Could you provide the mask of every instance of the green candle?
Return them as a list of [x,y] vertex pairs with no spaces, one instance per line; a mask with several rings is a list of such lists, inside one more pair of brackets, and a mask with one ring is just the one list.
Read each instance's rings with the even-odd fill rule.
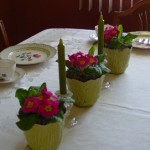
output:
[[66,71],[65,66],[66,62],[65,59],[65,47],[64,47],[62,39],[60,39],[58,46],[58,57],[59,71],[59,80],[60,94],[66,94]]
[[103,17],[101,12],[100,18],[98,24],[98,54],[103,54],[104,44],[104,22]]

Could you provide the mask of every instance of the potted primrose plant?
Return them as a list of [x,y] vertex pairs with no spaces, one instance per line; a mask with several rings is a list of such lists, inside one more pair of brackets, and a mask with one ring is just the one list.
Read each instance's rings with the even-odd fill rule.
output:
[[16,94],[15,95],[18,99],[21,107],[20,108],[17,115],[19,119],[20,120],[16,123],[19,128],[24,131],[24,134],[26,138],[28,144],[31,149],[36,150],[48,150],[48,149],[52,150],[56,150],[58,147],[60,143],[62,138],[62,134],[64,123],[64,121],[66,110],[65,104],[74,102],[71,98],[64,98],[58,99],[51,91],[47,90],[46,82],[45,84],[44,82],[41,86],[37,87],[32,86],[28,89],[24,89],[20,88],[16,90]]
[[105,54],[102,54],[94,56],[95,46],[91,46],[93,47],[89,50],[88,54],[84,54],[84,53],[80,51],[78,52],[68,56],[68,60],[66,60],[67,71],[66,72],[68,86],[69,90],[73,93],[73,99],[75,100],[74,104],[80,107],[92,106],[96,101],[99,97],[101,89],[103,82],[103,75],[108,73],[111,71],[104,65],[104,61],[106,56]]
[[108,63],[107,61],[106,65],[111,71],[111,73],[115,74],[119,74],[124,72],[128,66],[129,61],[130,57],[130,54],[132,50],[132,42],[137,36],[130,33],[127,34],[123,33],[123,29],[122,25],[117,25],[119,26],[107,26],[104,31],[104,42],[105,52],[107,55],[106,59],[107,59]]

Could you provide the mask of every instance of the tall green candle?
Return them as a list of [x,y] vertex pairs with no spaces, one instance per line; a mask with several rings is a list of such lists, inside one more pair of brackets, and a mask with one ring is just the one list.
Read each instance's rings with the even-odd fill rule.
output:
[[60,39],[58,46],[58,57],[59,71],[59,80],[60,94],[66,94],[66,71],[65,66],[66,62],[65,59],[65,47],[64,47],[62,39]]
[[104,48],[104,22],[102,13],[101,13],[98,23],[98,54],[103,54]]

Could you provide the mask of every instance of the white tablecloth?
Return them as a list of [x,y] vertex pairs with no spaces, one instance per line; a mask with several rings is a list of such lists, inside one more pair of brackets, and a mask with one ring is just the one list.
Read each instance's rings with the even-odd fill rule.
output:
[[[61,144],[58,150],[131,150],[148,150],[150,147],[150,66],[149,68],[150,60],[150,50],[133,49],[128,67],[125,73],[120,75],[112,75],[110,74],[106,76],[106,80],[111,82],[110,88],[103,88],[100,97],[94,106],[87,108],[79,108],[74,106],[69,117],[67,119]],[[47,62],[36,65],[26,66],[17,66],[22,68],[26,71],[26,75],[20,80],[14,83],[2,85],[0,85],[0,150],[28,150],[27,143],[22,131],[16,126],[18,108],[20,108],[18,100],[15,97],[16,88],[20,87],[27,88],[32,85],[39,85],[44,82],[46,82],[49,89],[54,92],[59,89],[58,73],[57,54]],[[62,38],[66,49],[66,56],[76,51],[80,51],[87,52],[93,42],[89,37],[90,34],[94,33],[94,30],[66,29],[47,29],[30,38],[22,43],[42,43],[51,45],[57,49],[57,46],[60,38]],[[70,127],[70,121],[72,117],[76,117],[78,121],[77,125],[73,127]]]

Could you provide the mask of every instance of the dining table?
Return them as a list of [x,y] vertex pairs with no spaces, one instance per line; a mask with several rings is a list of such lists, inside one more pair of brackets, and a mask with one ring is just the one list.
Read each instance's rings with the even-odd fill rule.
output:
[[[108,86],[103,85],[100,96],[94,105],[90,107],[78,107],[74,105],[71,109],[65,123],[62,140],[58,150],[132,150],[148,150],[150,147],[150,66],[149,68],[150,60],[150,49],[134,48],[133,46],[128,67],[124,73],[116,75],[114,74],[107,74],[104,79],[104,83],[109,83]],[[41,63],[26,65],[17,65],[17,67],[23,69],[25,72],[24,76],[14,82],[4,84],[0,84],[0,150],[30,150],[27,144],[27,142],[22,131],[15,125],[18,120],[17,115],[20,107],[18,99],[15,97],[15,93],[18,88],[28,88],[31,86],[39,86],[45,81],[47,85],[47,88],[53,92],[59,91],[59,80],[57,47],[61,38],[65,47],[65,57],[79,51],[87,53],[91,46],[95,42],[91,35],[95,34],[95,30],[64,28],[49,28],[51,29],[46,29],[17,44],[43,44],[51,46],[56,49],[56,54],[51,58]]]

